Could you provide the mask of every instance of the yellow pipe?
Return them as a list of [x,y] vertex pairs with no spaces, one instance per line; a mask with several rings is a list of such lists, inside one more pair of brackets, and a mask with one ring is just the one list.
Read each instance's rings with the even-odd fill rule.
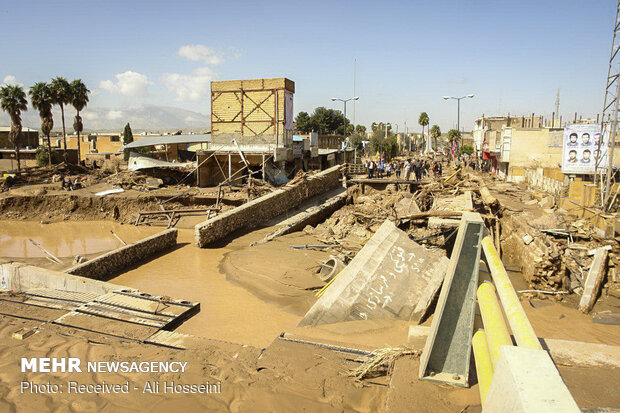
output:
[[512,345],[512,341],[507,327],[504,320],[503,313],[499,302],[497,298],[494,286],[488,282],[484,282],[479,287],[477,291],[478,301],[487,340],[490,357],[494,368],[496,367],[500,356],[500,347],[503,345]]
[[489,266],[494,283],[516,341],[517,345],[523,347],[531,349],[543,349],[527,317],[509,278],[490,236],[486,236],[482,241],[482,245],[487,262]]
[[487,338],[484,330],[477,330],[472,339],[472,344],[480,394],[481,404],[484,406],[485,399],[491,383],[494,372],[494,370],[489,353],[488,348]]

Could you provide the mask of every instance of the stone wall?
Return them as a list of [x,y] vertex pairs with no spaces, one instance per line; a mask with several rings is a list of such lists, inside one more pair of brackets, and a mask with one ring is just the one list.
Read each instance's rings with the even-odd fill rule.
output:
[[0,290],[19,291],[25,291],[36,288],[47,288],[75,292],[86,292],[100,294],[104,294],[111,291],[125,289],[134,290],[131,288],[86,278],[48,269],[33,266],[18,262],[4,261],[0,260]]
[[292,185],[287,185],[277,190],[224,213],[195,226],[195,245],[202,248],[211,243],[218,240],[235,231],[240,229],[256,227],[277,216],[299,205],[308,198],[328,191],[338,185],[341,167],[337,165]]
[[177,240],[177,229],[169,229],[136,242],[114,250],[81,264],[79,264],[66,270],[66,273],[85,277],[93,279],[102,279],[107,278],[125,268],[129,266],[140,262],[152,255],[176,246]]

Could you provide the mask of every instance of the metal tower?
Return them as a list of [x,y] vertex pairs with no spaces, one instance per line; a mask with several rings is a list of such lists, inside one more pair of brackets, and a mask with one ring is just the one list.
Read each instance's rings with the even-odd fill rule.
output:
[[[616,12],[612,45],[609,63],[604,102],[602,114],[601,129],[603,134],[608,134],[608,165],[605,166],[599,165],[600,161],[597,158],[596,167],[597,174],[600,169],[601,179],[601,208],[606,211],[610,209],[614,202],[617,194],[611,194],[612,181],[614,181],[614,173],[613,169],[614,161],[614,152],[618,128],[618,116],[620,89],[620,56],[618,52],[620,51],[620,0],[619,0]],[[604,154],[604,150],[600,151],[603,139],[599,139],[598,149],[600,154]]]

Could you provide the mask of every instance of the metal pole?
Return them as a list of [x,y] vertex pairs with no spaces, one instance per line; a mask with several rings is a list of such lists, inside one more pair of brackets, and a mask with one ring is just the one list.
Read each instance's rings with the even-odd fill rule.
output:
[[[347,133],[346,128],[347,130],[347,124],[346,109],[346,105],[347,101],[345,100],[344,100],[344,128],[343,135],[345,143],[346,141],[346,137]],[[342,150],[342,146],[341,144],[341,148]]]
[[459,150],[461,147],[462,149],[463,139],[461,135],[460,132],[460,100],[463,98],[457,98],[457,130],[461,139]]

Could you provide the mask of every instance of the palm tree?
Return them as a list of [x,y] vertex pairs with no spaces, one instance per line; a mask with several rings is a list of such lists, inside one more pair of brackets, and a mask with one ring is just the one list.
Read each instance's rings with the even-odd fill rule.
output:
[[0,108],[4,111],[8,113],[11,119],[11,128],[9,134],[9,139],[14,146],[15,150],[17,165],[17,170],[20,171],[20,160],[19,147],[22,129],[21,111],[27,111],[27,105],[26,94],[21,86],[13,85],[6,85],[0,88]]
[[422,138],[424,142],[424,127],[428,125],[429,123],[429,117],[427,113],[426,112],[422,112],[419,117],[418,123],[422,126]]
[[83,128],[82,120],[80,116],[80,112],[84,109],[89,101],[88,93],[90,92],[82,81],[81,79],[76,79],[70,84],[71,94],[71,103],[77,112],[73,126],[74,130],[77,132],[77,136],[78,162],[79,165],[81,157],[80,146],[80,132],[82,132]]
[[42,132],[47,139],[48,147],[48,164],[50,168],[52,165],[52,152],[50,138],[50,134],[53,127],[53,119],[52,108],[54,100],[52,91],[49,84],[43,82],[38,82],[30,88],[29,93],[32,105],[38,111],[41,119],[41,128]]
[[64,105],[71,104],[71,88],[69,82],[65,78],[61,77],[55,77],[51,82],[51,87],[53,94],[54,100],[54,104],[60,105],[62,120],[64,151],[66,157],[67,142],[66,144],[66,134],[64,114]]
[[435,150],[437,149],[437,140],[441,135],[441,131],[439,126],[437,125],[433,125],[430,130],[429,135],[433,138]]

